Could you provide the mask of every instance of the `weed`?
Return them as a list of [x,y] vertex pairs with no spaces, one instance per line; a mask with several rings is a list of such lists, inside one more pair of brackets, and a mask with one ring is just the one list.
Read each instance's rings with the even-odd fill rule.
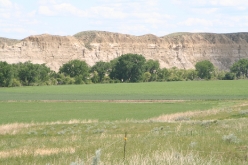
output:
[[28,134],[31,135],[36,135],[39,134],[35,131],[29,131]]
[[95,134],[101,134],[105,132],[105,130],[101,129],[98,129],[91,131]]
[[176,121],[186,121],[190,120],[190,118],[185,116],[181,116],[174,119]]
[[42,135],[46,136],[48,134],[45,130],[42,134]]
[[155,135],[159,135],[160,133],[164,128],[162,127],[156,127],[152,129],[151,132],[152,133]]
[[228,134],[230,135],[225,135],[221,138],[226,142],[231,143],[235,143],[235,144],[240,142],[241,141],[237,138],[238,137],[233,134]]
[[71,162],[70,165],[84,165],[84,162],[83,161],[79,159],[80,160],[74,161],[76,162]]
[[197,142],[192,142],[188,145],[192,148],[194,148],[197,144]]
[[248,115],[248,110],[243,110],[238,113],[241,115]]
[[206,120],[208,121],[203,121],[201,122],[201,126],[205,127],[209,127],[210,125],[218,123],[217,122],[217,120]]
[[94,156],[92,161],[92,165],[98,165],[99,161],[100,163],[101,149],[99,149],[95,152],[95,156]]
[[63,135],[67,132],[64,130],[57,132],[58,135]]

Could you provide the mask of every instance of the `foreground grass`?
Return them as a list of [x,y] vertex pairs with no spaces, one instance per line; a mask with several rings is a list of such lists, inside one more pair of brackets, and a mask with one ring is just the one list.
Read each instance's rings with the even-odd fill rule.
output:
[[229,100],[234,99],[248,99],[248,92],[247,83],[248,81],[244,80],[238,81],[193,81],[171,82],[162,82],[140,83],[131,83],[109,84],[76,85],[51,86],[31,87],[2,88],[0,88],[0,100],[68,100],[200,100],[225,99]]
[[[0,164],[48,165],[91,164],[96,150],[101,149],[101,159],[100,164],[128,164],[132,165],[149,164],[222,164],[226,165],[247,164],[248,154],[248,133],[246,129],[248,125],[248,94],[247,81],[200,81],[198,82],[179,82],[124,84],[103,84],[87,85],[31,87],[9,88],[0,88]],[[126,159],[123,160],[124,132],[128,132]]]
[[[199,111],[180,113],[180,118],[175,118],[169,122],[165,121],[161,121],[161,117],[154,118],[147,120],[115,121],[104,121],[100,122],[90,121],[74,121],[62,123],[44,123],[22,124],[17,125],[11,124],[0,126],[1,133],[0,136],[0,158],[1,164],[68,164],[75,162],[87,164],[91,164],[96,150],[101,149],[101,164],[200,164],[225,164],[229,165],[234,164],[247,164],[248,140],[248,132],[244,129],[248,127],[247,117],[248,117],[247,105],[242,105],[206,111],[208,113],[197,112]],[[127,130],[127,138],[126,158],[123,163],[123,154],[124,134]],[[210,120],[202,120],[203,117]],[[170,114],[175,116],[176,114]]]
[[137,120],[141,120],[150,118],[158,116],[164,114],[169,114],[173,113],[197,110],[203,110],[232,105],[239,101],[184,101],[182,102],[153,102],[155,103],[147,102],[136,102],[132,103],[128,102],[124,103],[112,102],[0,102],[1,109],[0,112],[0,124],[19,122],[29,123],[32,122],[44,122],[63,121],[67,121],[73,119],[84,120],[95,119],[101,121],[111,121],[131,119]]

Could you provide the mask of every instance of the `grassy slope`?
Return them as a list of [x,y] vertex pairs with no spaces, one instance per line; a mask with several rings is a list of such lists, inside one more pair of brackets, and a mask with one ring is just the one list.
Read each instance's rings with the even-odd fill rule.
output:
[[107,84],[78,85],[64,86],[53,86],[31,87],[5,88],[0,88],[0,100],[4,101],[9,100],[209,100],[218,99],[216,100],[225,99],[248,99],[248,90],[247,85],[248,81],[242,80],[244,81],[193,81],[189,82],[185,81],[181,82],[172,82],[150,83],[141,83]]

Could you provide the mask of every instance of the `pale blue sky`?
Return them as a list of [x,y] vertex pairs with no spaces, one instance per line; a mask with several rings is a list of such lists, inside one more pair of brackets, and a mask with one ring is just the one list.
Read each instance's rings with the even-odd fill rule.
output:
[[46,33],[56,35],[73,35],[77,32],[91,30],[97,30],[123,33],[135,35],[153,34],[160,36],[176,32],[207,32],[220,33],[243,32],[247,32],[248,26],[248,0],[0,0],[0,37],[22,39],[30,35]]

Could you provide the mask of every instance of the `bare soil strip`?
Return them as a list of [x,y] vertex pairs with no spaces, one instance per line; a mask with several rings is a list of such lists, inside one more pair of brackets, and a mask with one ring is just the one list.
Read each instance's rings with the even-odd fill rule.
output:
[[86,102],[84,103],[91,102],[97,102],[101,103],[102,102],[119,103],[161,103],[159,102],[164,103],[173,103],[182,102],[191,101],[189,100],[17,100],[19,101],[15,100],[10,100],[6,101],[0,101],[1,102]]

